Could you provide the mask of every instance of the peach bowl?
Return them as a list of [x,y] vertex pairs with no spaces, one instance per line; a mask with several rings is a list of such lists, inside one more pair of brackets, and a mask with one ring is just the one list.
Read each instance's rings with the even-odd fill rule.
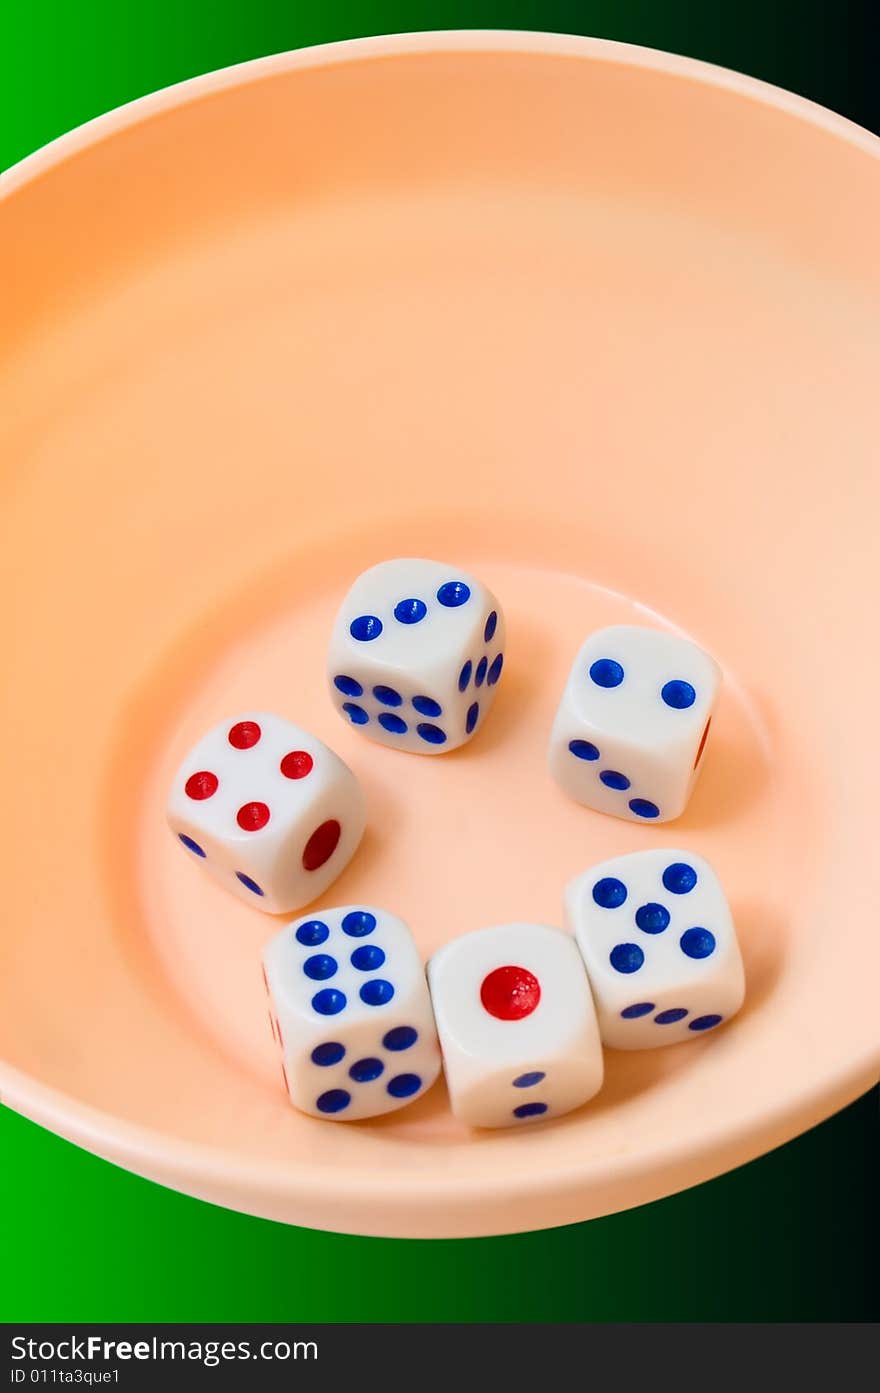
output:
[[[877,593],[880,142],[835,115],[752,80],[679,58],[610,43],[528,34],[445,33],[371,40],[282,55],[183,84],[90,123],[0,179],[0,264],[7,266],[0,348],[0,454],[4,467],[2,619],[10,678],[2,689],[4,912],[0,982],[0,1095],[6,1105],[132,1171],[216,1203],[285,1222],[378,1235],[466,1236],[558,1225],[652,1200],[734,1167],[809,1127],[865,1090],[878,1075],[877,643],[869,637]],[[525,1133],[471,1133],[451,1117],[442,1084],[401,1114],[348,1127],[298,1116],[286,1103],[266,1015],[258,955],[277,922],[223,896],[183,856],[162,822],[169,774],[196,734],[239,707],[275,708],[331,742],[365,782],[371,831],[329,901],[384,903],[413,924],[425,955],[454,934],[510,918],[559,922],[564,882],[593,861],[648,845],[690,845],[719,867],[740,926],[749,990],[744,1012],[714,1038],[643,1054],[608,1053],[606,1087],[591,1106]],[[478,573],[504,598],[510,629],[507,671],[491,721],[469,748],[433,761],[374,747],[338,722],[324,690],[324,644],[339,595],[361,567],[390,554],[439,555]],[[564,673],[587,629],[634,617],[686,631],[720,658],[726,685],[700,785],[685,815],[670,828],[634,827],[570,805],[545,776],[545,743]]]

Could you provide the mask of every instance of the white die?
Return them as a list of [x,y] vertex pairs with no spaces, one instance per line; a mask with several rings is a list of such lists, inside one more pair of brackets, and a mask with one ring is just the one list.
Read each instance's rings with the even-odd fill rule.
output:
[[648,850],[611,859],[590,869],[570,883],[565,894],[567,920],[583,956],[597,1008],[602,1041],[618,1049],[643,1049],[700,1037],[738,1012],[744,997],[744,974],[740,951],[728,903],[715,872],[705,859],[683,850]]
[[382,909],[351,906],[321,912],[294,922],[271,939],[263,954],[264,974],[274,1013],[273,1025],[282,1051],[284,1077],[292,1103],[303,1112],[336,1120],[356,1120],[398,1110],[422,1095],[436,1080],[440,1067],[440,1055],[424,968],[407,925]]
[[560,930],[530,923],[514,923],[479,930],[451,941],[430,958],[428,975],[452,1111],[472,1126],[503,1127],[562,1114],[583,1104],[599,1090],[603,1077],[603,1061],[595,1012],[587,978],[574,941]]
[[314,736],[281,717],[267,712],[250,712],[215,726],[190,752],[175,775],[167,806],[169,824],[188,854],[240,899],[269,913],[289,912],[312,902],[340,875],[359,845],[365,826],[364,798],[354,774],[335,753]]
[[596,810],[633,820],[668,821],[681,815],[689,799],[699,770],[720,683],[720,671],[714,660],[692,642],[672,634],[637,626],[615,626],[592,633],[578,653],[562,696],[551,735],[549,761],[551,774],[570,797]]
[[328,657],[328,676],[333,700],[343,717],[369,737],[394,748],[432,754],[447,752],[467,742],[482,724],[493,701],[504,662],[505,623],[497,599],[479,581],[454,566],[427,560],[400,559],[384,562],[363,573],[348,592],[335,622]]

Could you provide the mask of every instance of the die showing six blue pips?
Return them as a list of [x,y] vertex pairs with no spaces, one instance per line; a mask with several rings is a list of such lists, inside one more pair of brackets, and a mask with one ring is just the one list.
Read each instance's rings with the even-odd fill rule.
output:
[[[293,1104],[316,1117],[347,1122],[401,1109],[430,1088],[444,1064],[452,1110],[469,1126],[521,1126],[580,1107],[602,1086],[602,1046],[635,1050],[702,1038],[736,1013],[744,997],[743,968],[732,917],[716,873],[704,859],[686,850],[650,849],[601,863],[574,879],[564,893],[568,933],[539,924],[507,924],[462,935],[435,953],[425,973],[410,928],[387,910],[359,905],[316,911],[283,928],[266,946],[263,962],[273,1035],[281,1049],[284,1083]],[[246,711],[216,726],[184,759],[170,792],[168,818],[184,852],[238,897],[272,913],[314,902],[340,873],[357,849],[365,822],[364,798],[353,772],[322,742],[273,713]],[[453,565],[425,560],[394,560],[372,567],[354,582],[336,618],[327,661],[331,697],[342,718],[369,738],[398,749],[426,754],[447,753],[471,739],[487,717],[504,666],[505,623],[499,601],[479,580]],[[639,823],[671,820],[684,810],[701,767],[721,677],[714,660],[686,638],[638,626],[617,626],[592,633],[575,658],[554,722],[548,759],[554,779],[576,802]]]
[[440,1070],[440,1054],[424,969],[410,930],[398,917],[373,906],[354,905],[328,910],[295,921],[272,938],[263,953],[264,979],[270,998],[273,1029],[282,1052],[282,1073],[292,1103],[306,1113],[335,1120],[352,1121],[396,1110],[420,1096],[433,1084]]

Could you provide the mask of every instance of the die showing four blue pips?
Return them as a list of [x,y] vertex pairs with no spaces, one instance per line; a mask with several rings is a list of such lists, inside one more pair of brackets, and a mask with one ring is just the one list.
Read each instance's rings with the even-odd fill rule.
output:
[[[580,875],[565,892],[568,933],[538,924],[508,924],[463,935],[437,952],[425,972],[408,926],[389,912],[364,905],[322,910],[281,930],[264,951],[264,973],[287,1091],[297,1107],[317,1117],[352,1121],[401,1108],[422,1095],[438,1076],[442,1050],[452,1110],[475,1126],[521,1125],[579,1107],[602,1086],[602,1045],[633,1050],[701,1037],[734,1015],[743,1001],[743,970],[732,920],[716,874],[704,859],[686,851],[650,850],[614,859]],[[183,849],[219,881],[257,907],[277,913],[310,903],[336,878],[356,850],[364,825],[363,797],[353,773],[320,741],[272,713],[256,712],[222,723],[195,747],[178,772],[169,802],[169,819]],[[477,579],[443,563],[400,559],[377,565],[357,579],[336,618],[328,661],[330,691],[341,716],[364,735],[399,749],[436,755],[468,741],[483,723],[503,669],[505,628],[500,604]],[[670,820],[684,809],[699,772],[719,684],[718,667],[697,645],[674,635],[635,626],[617,626],[594,633],[580,649],[560,703],[550,741],[549,770],[578,802],[637,822]]]

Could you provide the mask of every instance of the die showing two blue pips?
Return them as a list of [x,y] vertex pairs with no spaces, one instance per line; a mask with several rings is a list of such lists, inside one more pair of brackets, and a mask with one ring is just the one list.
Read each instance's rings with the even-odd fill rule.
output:
[[693,642],[673,633],[631,625],[619,625],[596,631],[585,641],[575,659],[558,708],[550,742],[548,760],[551,774],[570,797],[594,810],[637,821],[662,822],[679,817],[692,794],[701,767],[720,684],[720,672],[714,660]]

